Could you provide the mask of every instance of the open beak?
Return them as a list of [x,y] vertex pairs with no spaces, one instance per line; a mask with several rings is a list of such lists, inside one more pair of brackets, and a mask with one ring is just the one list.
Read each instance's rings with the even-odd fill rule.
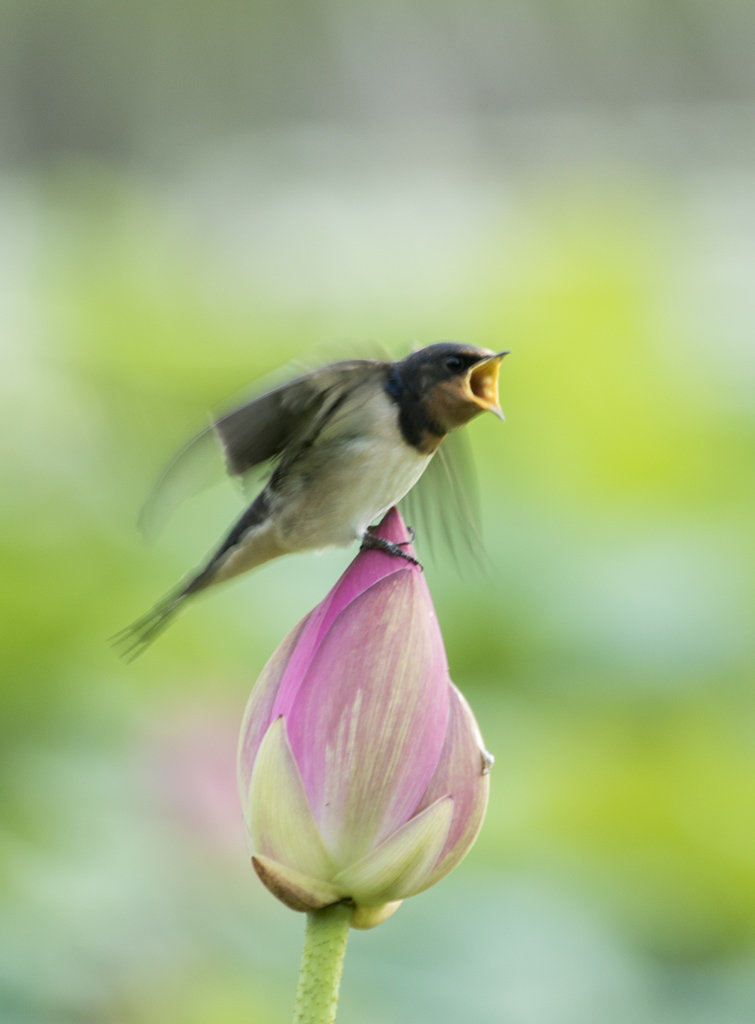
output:
[[502,360],[509,352],[508,350],[484,358],[473,366],[469,375],[469,385],[476,402],[481,408],[490,411],[505,422],[505,417],[500,407],[498,393],[498,382],[500,365]]

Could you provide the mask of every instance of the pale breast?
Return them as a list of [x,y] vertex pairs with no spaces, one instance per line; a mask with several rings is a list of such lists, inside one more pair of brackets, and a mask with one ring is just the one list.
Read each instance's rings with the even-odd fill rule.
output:
[[295,474],[287,486],[288,498],[281,509],[279,521],[282,542],[292,549],[347,545],[362,537],[367,527],[404,496],[418,480],[431,458],[406,444],[399,430],[396,406],[386,394],[379,392],[360,402],[357,396],[318,438],[315,449],[300,474]]
[[429,461],[429,456],[422,455],[404,444],[367,442],[354,452],[354,470],[351,486],[347,488],[343,510],[345,523],[351,536],[361,537],[369,524],[380,518],[390,507],[402,499],[418,480]]

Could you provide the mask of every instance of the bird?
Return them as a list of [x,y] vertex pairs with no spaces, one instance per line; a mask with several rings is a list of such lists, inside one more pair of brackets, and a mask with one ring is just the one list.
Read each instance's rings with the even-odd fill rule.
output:
[[128,661],[139,655],[173,619],[181,607],[194,595],[288,553],[360,543],[363,548],[376,548],[416,562],[403,548],[375,535],[371,527],[414,486],[440,450],[445,437],[486,410],[505,420],[497,397],[500,363],[507,353],[450,341],[428,345],[395,362],[354,358],[319,367],[267,391],[223,415],[181,449],[162,474],[146,513],[159,502],[161,492],[176,481],[194,454],[211,435],[220,444],[228,474],[242,476],[263,462],[272,465],[269,479],[202,566],[156,603],[146,614],[111,639]]

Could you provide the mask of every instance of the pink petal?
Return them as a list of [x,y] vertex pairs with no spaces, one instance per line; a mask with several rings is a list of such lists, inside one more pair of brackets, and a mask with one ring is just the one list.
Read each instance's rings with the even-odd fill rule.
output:
[[[413,574],[421,578],[421,587],[427,594],[427,602],[432,600],[419,567],[395,556],[376,550],[362,550],[357,556],[325,598],[304,621],[304,627],[299,637],[299,641],[283,676],[271,717],[288,716],[310,663],[322,639],[343,610],[372,586],[393,574]],[[378,535],[394,543],[407,542],[404,550],[413,555],[408,533],[399,512],[392,507],[375,530]]]
[[391,833],[412,816],[433,775],[445,740],[450,690],[441,635],[424,580],[417,571],[401,569],[382,578],[349,604],[326,633],[287,721],[290,742],[302,776],[308,800],[326,845],[337,862],[343,867]]
[[418,892],[433,884],[450,871],[460,862],[472,846],[482,824],[488,800],[490,775],[482,772],[485,767],[483,743],[476,720],[467,702],[459,690],[451,682],[448,728],[445,745],[439,757],[437,770],[418,807],[419,812],[444,795],[453,798],[454,812],[447,837],[434,868]]

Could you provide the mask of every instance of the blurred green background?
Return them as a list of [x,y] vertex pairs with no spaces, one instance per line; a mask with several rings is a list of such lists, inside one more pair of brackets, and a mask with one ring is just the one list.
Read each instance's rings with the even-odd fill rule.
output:
[[499,1021],[511,1024],[739,1024],[755,1017],[755,630],[755,286],[755,7],[747,2],[403,3],[77,2],[6,0],[0,11],[0,231],[3,678],[0,846],[0,1020],[46,1024],[254,1023],[289,1019],[304,923],[263,891],[248,865],[235,789],[235,737],[248,691],[275,644],[326,592],[353,552],[283,559],[197,603],[133,666],[119,662],[105,642],[200,560],[241,508],[231,483],[184,505],[154,548],[143,547],[134,520],[162,461],[218,407],[280,364],[354,352],[406,351],[449,336],[513,352],[501,370],[506,426],[487,416],[469,428],[478,466],[489,572],[459,574],[442,558],[426,565],[455,680],[469,697],[496,760],[488,818],[476,847],[455,874],[376,930],[350,938],[339,1021]]

